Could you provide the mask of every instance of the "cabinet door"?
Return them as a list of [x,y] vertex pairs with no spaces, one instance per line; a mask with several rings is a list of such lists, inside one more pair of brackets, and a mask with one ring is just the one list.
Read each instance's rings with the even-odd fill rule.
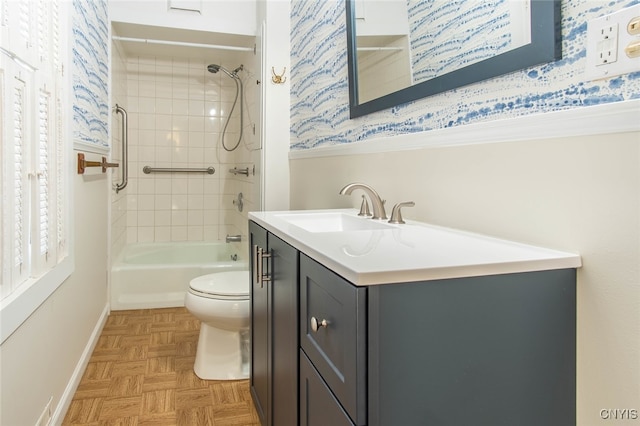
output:
[[[262,424],[265,425],[270,424],[267,419],[271,419],[269,378],[270,370],[269,336],[268,327],[269,323],[268,296],[268,286],[261,285],[257,277],[257,262],[261,261],[266,268],[269,262],[256,259],[255,245],[268,252],[267,241],[267,231],[254,223],[249,222],[251,257],[250,267],[251,271],[251,311],[250,315],[251,321],[251,351],[250,384],[252,397]],[[268,267],[264,270],[268,272]]]
[[356,425],[366,424],[366,360],[365,356],[366,326],[366,288],[355,286],[311,258],[301,253],[300,258],[300,340],[302,348],[338,400]]
[[271,320],[270,341],[272,345],[271,356],[272,422],[273,426],[296,426],[298,422],[298,293],[298,251],[291,246],[272,234],[268,234],[268,243],[271,254],[271,280],[267,285],[270,291],[270,316]]
[[354,426],[350,419],[306,356],[302,350],[300,352],[300,404],[301,408],[300,417],[300,426]]
[[[298,251],[291,246],[254,223],[250,221],[251,265],[251,393],[262,424],[266,426],[294,426],[298,424],[298,350],[299,346],[298,333]],[[259,247],[270,256],[264,259],[257,258],[255,246]],[[260,280],[258,276],[259,265],[267,278]]]

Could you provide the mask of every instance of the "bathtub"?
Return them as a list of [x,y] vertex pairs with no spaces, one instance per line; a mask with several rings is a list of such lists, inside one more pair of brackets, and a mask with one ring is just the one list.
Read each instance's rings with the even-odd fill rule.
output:
[[198,276],[215,272],[249,269],[244,251],[238,249],[238,244],[229,244],[222,242],[175,242],[173,243],[139,243],[126,245],[111,267],[111,276],[110,297],[112,310],[140,309],[184,306],[185,296],[190,280]]

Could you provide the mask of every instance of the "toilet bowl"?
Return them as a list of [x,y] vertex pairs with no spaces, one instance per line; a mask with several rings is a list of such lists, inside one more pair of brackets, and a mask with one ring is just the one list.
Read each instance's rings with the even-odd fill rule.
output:
[[201,323],[194,367],[195,374],[202,379],[209,380],[232,380],[249,378],[249,271],[230,271],[216,273],[200,276],[190,281],[189,289],[185,298],[185,306]]

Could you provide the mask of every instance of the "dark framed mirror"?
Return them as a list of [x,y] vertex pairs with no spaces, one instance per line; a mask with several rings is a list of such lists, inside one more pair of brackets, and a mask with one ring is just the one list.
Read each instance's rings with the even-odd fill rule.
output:
[[540,64],[561,59],[560,0],[503,0],[483,1],[471,0],[454,2],[447,0],[346,0],[350,118],[354,118]]

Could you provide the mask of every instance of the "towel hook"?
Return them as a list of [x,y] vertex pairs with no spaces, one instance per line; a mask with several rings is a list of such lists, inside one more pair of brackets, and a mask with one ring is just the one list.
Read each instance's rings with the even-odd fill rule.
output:
[[272,67],[272,74],[273,74],[272,78],[272,82],[275,84],[284,84],[286,81],[286,77],[283,76],[286,72],[286,67],[285,67],[280,75],[276,74],[275,71],[274,67]]

